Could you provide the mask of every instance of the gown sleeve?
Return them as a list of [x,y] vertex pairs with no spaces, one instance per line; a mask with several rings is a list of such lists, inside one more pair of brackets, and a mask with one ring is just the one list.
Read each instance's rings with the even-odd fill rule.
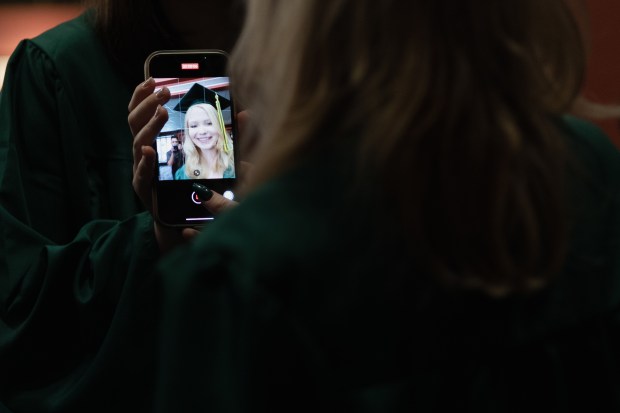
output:
[[70,92],[58,75],[54,62],[31,41],[23,41],[10,58],[0,97],[0,367],[0,401],[17,411],[97,411],[106,405],[114,411],[115,401],[131,411],[144,411],[143,399],[131,410],[132,401],[143,398],[138,394],[149,391],[148,381],[142,378],[151,363],[149,347],[141,348],[149,340],[154,300],[149,291],[149,275],[159,253],[154,237],[152,218],[148,212],[138,213],[123,220],[91,219],[93,194],[86,171],[83,141],[90,131],[75,121],[78,114]]

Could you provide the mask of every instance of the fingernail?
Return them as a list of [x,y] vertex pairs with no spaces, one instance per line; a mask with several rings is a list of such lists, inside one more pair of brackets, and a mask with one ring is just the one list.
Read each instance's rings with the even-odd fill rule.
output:
[[164,87],[160,89],[156,94],[156,95],[158,98],[162,98],[164,95],[166,88]]
[[195,192],[200,200],[200,201],[204,202],[208,201],[212,198],[213,194],[214,193],[205,186],[199,183],[193,183],[192,187]]
[[153,77],[149,77],[143,84],[143,87],[147,88],[147,87],[151,86],[154,81]]
[[157,118],[159,114],[159,111],[161,107],[161,105],[158,105],[156,108],[153,118]]

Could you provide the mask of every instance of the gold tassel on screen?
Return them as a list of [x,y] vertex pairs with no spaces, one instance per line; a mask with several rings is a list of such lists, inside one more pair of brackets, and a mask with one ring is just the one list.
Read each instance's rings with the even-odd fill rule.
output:
[[224,151],[228,154],[230,150],[227,137],[226,130],[221,107],[219,100],[219,95],[215,92],[215,97],[216,105],[220,127],[224,141],[223,143],[223,147]]

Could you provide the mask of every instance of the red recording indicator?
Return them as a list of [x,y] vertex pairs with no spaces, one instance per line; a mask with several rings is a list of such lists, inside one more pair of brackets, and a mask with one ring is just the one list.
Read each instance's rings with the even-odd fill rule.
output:
[[181,63],[181,69],[184,70],[198,70],[199,68],[199,63]]

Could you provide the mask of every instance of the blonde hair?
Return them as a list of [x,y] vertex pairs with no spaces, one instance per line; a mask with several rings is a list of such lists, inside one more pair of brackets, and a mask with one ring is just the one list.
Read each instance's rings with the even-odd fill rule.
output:
[[567,233],[564,184],[568,154],[555,121],[572,107],[582,84],[585,62],[583,46],[578,27],[563,0],[329,0],[249,0],[245,27],[231,60],[239,101],[251,110],[253,126],[263,138],[256,160],[257,184],[289,168],[303,153],[319,149],[327,129],[329,141],[356,136],[361,171],[377,171],[373,181],[384,184],[376,190],[387,199],[383,207],[399,217],[403,234],[411,245],[411,254],[446,283],[482,289],[493,294],[537,288],[559,271],[565,257]]
[[[185,163],[183,167],[187,176],[192,179],[204,179],[205,175],[194,176],[193,171],[200,168],[201,149],[196,147],[189,134],[189,120],[193,114],[198,111],[202,111],[206,113],[215,127],[220,131],[221,138],[216,142],[216,149],[218,153],[217,164],[211,166],[213,171],[218,174],[223,174],[225,170],[234,164],[233,146],[232,141],[226,129],[220,128],[219,124],[217,111],[211,104],[201,103],[190,106],[185,114],[184,131],[185,138],[183,142],[183,148],[185,155]],[[224,150],[224,140],[226,140],[230,149],[227,154]]]

